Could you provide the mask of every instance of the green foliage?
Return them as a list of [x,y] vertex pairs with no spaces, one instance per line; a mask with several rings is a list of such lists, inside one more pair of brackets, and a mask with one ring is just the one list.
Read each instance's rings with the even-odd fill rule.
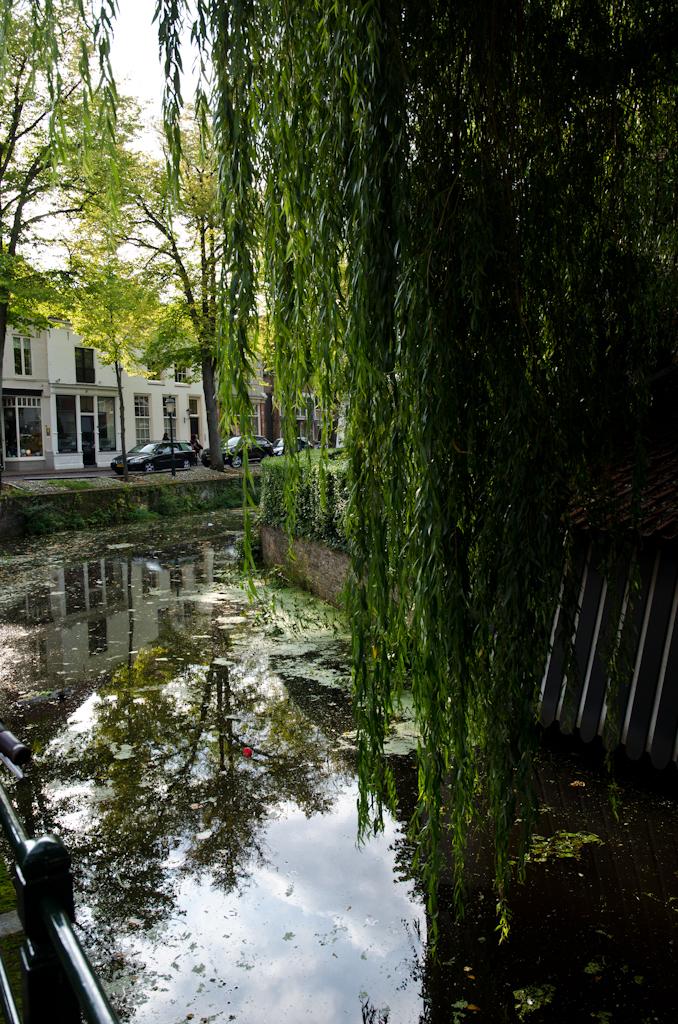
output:
[[320,453],[307,451],[299,461],[294,488],[294,501],[290,511],[286,493],[286,480],[291,471],[289,458],[282,457],[263,460],[261,468],[262,494],[260,509],[260,519],[262,523],[290,531],[296,536],[318,540],[336,549],[347,550],[348,545],[346,520],[349,496],[348,489],[348,463],[344,460],[331,462],[323,474]]
[[[678,9],[672,0],[601,5],[558,0],[503,4],[488,0],[327,3],[242,0],[229,6],[199,3],[193,30],[203,61],[211,60],[224,241],[221,351],[224,408],[246,428],[260,314],[259,281],[264,280],[279,397],[290,424],[309,389],[319,395],[326,423],[334,415],[335,394],[347,394],[348,515],[355,698],[360,752],[360,815],[364,833],[383,824],[383,806],[395,804],[395,784],[382,747],[404,684],[411,686],[419,733],[419,801],[412,821],[428,883],[433,927],[441,852],[443,789],[449,785],[449,838],[457,898],[463,899],[463,866],[469,826],[481,816],[492,831],[501,928],[507,928],[506,896],[513,870],[508,837],[520,821],[519,868],[524,866],[537,810],[531,782],[541,679],[563,567],[573,568],[570,502],[587,498],[623,445],[635,463],[633,527],[639,527],[649,377],[674,357],[678,290],[675,128]],[[158,18],[168,81],[164,110],[176,173],[180,163],[179,41],[184,5],[164,6]],[[613,552],[632,542],[612,507],[606,533]],[[562,594],[564,622],[572,619],[577,588],[570,570]],[[293,461],[285,493],[291,511],[298,473]]]
[[85,342],[96,349],[104,364],[118,363],[131,375],[140,372],[139,356],[144,337],[154,329],[158,312],[157,296],[134,265],[121,258],[114,240],[104,237],[97,241],[89,235],[88,253],[81,250],[71,258],[72,269],[77,281],[72,293],[73,303],[70,316],[75,330],[82,336]]
[[[92,512],[84,511],[81,497],[77,493],[71,506],[44,498],[28,498],[20,497],[11,499],[24,511],[25,527],[27,535],[45,535],[63,531],[78,530],[164,518],[174,518],[197,513],[241,508],[243,501],[242,487],[237,485],[218,488],[213,495],[203,499],[195,492],[180,494],[173,492],[172,485],[161,486],[159,496],[153,493],[148,496],[148,504],[142,503],[138,496],[122,495],[109,502],[103,503]],[[250,494],[254,503],[258,504],[261,488],[257,483]]]
[[[673,354],[677,287],[674,129],[677,101],[673,74],[678,13],[667,0],[650,8],[628,0],[617,5],[459,3],[323,4],[237,4],[211,26],[217,61],[215,113],[226,237],[223,335],[230,403],[246,415],[244,384],[254,350],[258,273],[265,277],[278,395],[289,418],[311,381],[327,412],[338,379],[348,396],[348,511],[355,696],[360,752],[360,813],[364,832],[382,825],[384,804],[393,805],[395,787],[382,747],[403,686],[411,686],[419,732],[419,803],[413,820],[435,920],[435,888],[441,862],[443,788],[450,785],[450,832],[457,897],[462,900],[466,835],[481,806],[492,831],[501,928],[507,930],[506,894],[513,869],[508,840],[515,819],[521,820],[519,870],[523,867],[537,810],[531,784],[541,680],[562,573],[573,552],[568,510],[573,494],[587,495],[623,444],[634,451],[641,485],[648,376]],[[577,588],[570,571],[563,593],[564,617],[571,616]],[[299,489],[293,470],[286,495],[290,512]],[[620,549],[625,537],[613,528],[606,534]]]

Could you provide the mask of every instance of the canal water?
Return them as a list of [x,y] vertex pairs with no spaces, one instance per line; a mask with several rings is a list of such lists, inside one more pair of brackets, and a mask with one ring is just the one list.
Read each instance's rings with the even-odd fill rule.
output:
[[389,742],[399,798],[399,816],[365,846],[356,846],[356,786],[347,627],[334,608],[268,578],[257,579],[254,601],[243,588],[236,558],[238,534],[216,513],[175,524],[168,530],[113,531],[10,551],[0,561],[0,704],[7,723],[33,746],[34,757],[23,781],[4,780],[31,834],[58,832],[73,855],[80,936],[122,1019],[147,1024],[204,1021],[412,1022],[525,1021],[675,1021],[674,985],[678,934],[678,820],[671,779],[661,792],[626,783],[617,821],[601,769],[576,749],[543,750],[534,776],[543,811],[536,853],[524,886],[514,889],[511,939],[498,944],[487,840],[473,839],[466,919],[454,922],[447,874],[441,882],[438,957],[428,956],[430,925],[405,830],[416,797],[415,730],[406,711]]

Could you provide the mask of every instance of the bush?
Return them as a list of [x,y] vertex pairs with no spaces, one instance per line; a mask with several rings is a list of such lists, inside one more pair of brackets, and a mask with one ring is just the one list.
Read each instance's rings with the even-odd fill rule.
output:
[[[321,452],[300,453],[296,466],[288,457],[278,457],[264,460],[261,465],[262,491],[260,505],[260,518],[262,523],[285,530],[290,526],[294,536],[318,540],[334,549],[347,550],[346,513],[348,499],[347,476],[347,463],[344,458],[334,459],[326,465],[324,474],[325,494],[322,493]],[[293,495],[293,511],[292,522],[288,524],[289,512],[285,499],[286,483]]]

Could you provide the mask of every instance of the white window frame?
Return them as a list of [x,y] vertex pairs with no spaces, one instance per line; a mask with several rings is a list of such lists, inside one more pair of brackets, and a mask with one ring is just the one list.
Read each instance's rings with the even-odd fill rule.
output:
[[[150,431],[151,418],[150,395],[134,395],[135,418],[135,428],[136,444],[141,444],[150,442],[151,438]],[[146,412],[138,411],[145,408]]]
[[[14,376],[33,376],[32,360],[31,337],[13,335],[13,342]],[[17,342],[19,343],[18,348],[19,354],[20,368],[17,369],[16,364]],[[26,369],[26,354],[28,354],[28,369]]]

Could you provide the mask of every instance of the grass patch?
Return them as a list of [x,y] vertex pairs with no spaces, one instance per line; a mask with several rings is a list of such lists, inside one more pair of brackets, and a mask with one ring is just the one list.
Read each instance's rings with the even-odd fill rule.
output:
[[85,480],[52,480],[54,481],[46,481],[56,487],[66,489],[70,491],[82,491],[94,489],[94,485],[92,482]]

